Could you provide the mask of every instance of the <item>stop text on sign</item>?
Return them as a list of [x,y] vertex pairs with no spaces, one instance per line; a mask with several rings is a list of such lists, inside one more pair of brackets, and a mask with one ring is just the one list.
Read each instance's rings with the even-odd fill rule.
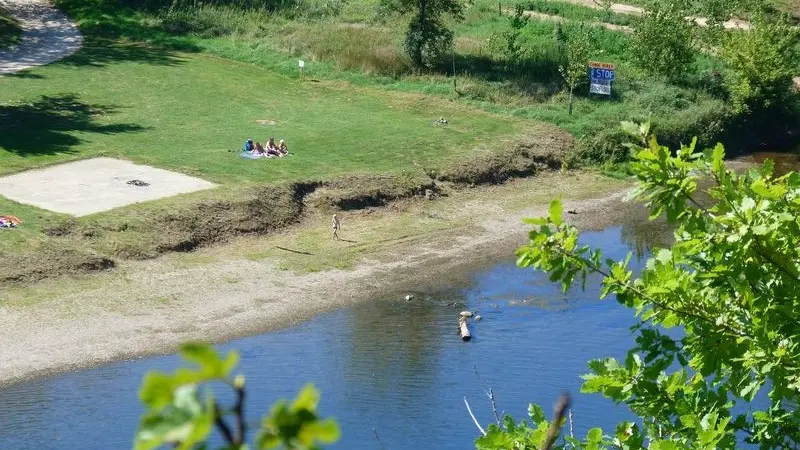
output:
[[589,62],[590,93],[594,93],[604,95],[611,95],[611,84],[615,77],[615,66],[609,63],[595,62]]

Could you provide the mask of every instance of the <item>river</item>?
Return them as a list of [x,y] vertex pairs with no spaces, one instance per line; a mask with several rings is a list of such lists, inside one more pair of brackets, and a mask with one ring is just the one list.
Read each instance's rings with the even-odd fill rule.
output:
[[[625,410],[596,395],[578,395],[587,360],[608,356],[623,357],[633,342],[628,327],[634,323],[631,313],[611,299],[598,301],[597,280],[592,280],[586,293],[575,291],[565,295],[542,274],[517,268],[512,262],[504,262],[475,274],[470,283],[433,292],[418,292],[410,302],[397,295],[321,316],[295,327],[227,343],[221,349],[239,349],[242,359],[239,371],[248,377],[250,419],[254,421],[278,398],[293,396],[307,380],[322,389],[321,413],[337,417],[343,431],[341,442],[329,448],[354,449],[380,449],[375,433],[388,449],[469,449],[477,432],[464,406],[463,397],[467,395],[476,415],[484,425],[492,421],[492,411],[483,387],[493,388],[499,409],[524,419],[529,401],[543,404],[548,411],[562,389],[574,393],[575,432],[582,433],[594,426],[610,427],[629,416]],[[142,376],[150,369],[173,370],[180,362],[175,355],[141,359],[19,384],[0,390],[0,448],[17,450],[78,449],[128,449],[142,409],[135,396]],[[631,228],[613,227],[600,232],[585,233],[584,242],[601,247],[612,258],[622,258],[631,245],[641,250],[641,243],[624,237],[631,234]],[[474,340],[463,343],[456,334],[457,313],[464,309],[477,310],[484,318],[472,325]]]

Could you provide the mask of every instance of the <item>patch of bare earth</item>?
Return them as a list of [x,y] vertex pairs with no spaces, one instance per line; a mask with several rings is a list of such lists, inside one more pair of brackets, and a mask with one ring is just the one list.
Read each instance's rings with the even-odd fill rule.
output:
[[[4,291],[0,296],[0,359],[6,362],[0,367],[0,384],[145,354],[171,352],[182,342],[192,339],[219,341],[288,326],[317,314],[387,294],[427,289],[466,281],[476,267],[509,257],[526,236],[526,227],[520,218],[546,214],[548,200],[563,191],[566,209],[578,212],[568,216],[582,228],[607,226],[620,211],[620,194],[629,184],[589,174],[569,175],[550,174],[495,186],[461,191],[439,201],[407,200],[402,209],[380,208],[370,215],[363,211],[346,218],[342,232],[347,240],[331,243],[325,234],[325,246],[362,247],[369,238],[355,230],[372,230],[386,227],[386,242],[376,246],[351,270],[327,269],[310,273],[279,270],[280,258],[252,260],[233,252],[236,243],[199,250],[191,255],[198,263],[175,267],[167,256],[152,261],[126,262],[110,272],[80,279],[43,282],[37,285]],[[404,235],[403,223],[422,220],[422,216],[443,222],[434,233],[422,233],[413,239],[390,239]],[[269,238],[250,238],[245,243],[250,248],[269,245]],[[309,229],[301,227],[294,231],[300,239]],[[328,227],[325,215],[319,227]],[[284,249],[302,254],[304,249]]]

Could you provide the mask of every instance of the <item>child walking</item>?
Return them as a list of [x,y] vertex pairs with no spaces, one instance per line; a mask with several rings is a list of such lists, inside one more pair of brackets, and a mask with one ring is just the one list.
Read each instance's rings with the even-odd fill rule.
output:
[[339,240],[338,232],[341,226],[340,222],[336,214],[334,214],[332,218],[332,220],[331,224],[333,233],[332,235],[332,239],[337,240]]

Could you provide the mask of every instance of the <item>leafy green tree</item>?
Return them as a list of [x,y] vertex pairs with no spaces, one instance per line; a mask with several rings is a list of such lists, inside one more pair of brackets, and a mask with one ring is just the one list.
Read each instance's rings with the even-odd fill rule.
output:
[[407,30],[405,40],[405,49],[415,67],[419,68],[426,67],[432,67],[452,48],[453,34],[445,25],[442,20],[442,16],[447,14],[458,20],[462,20],[462,4],[456,0],[384,0],[385,6],[390,10],[403,14],[413,14]]
[[800,31],[783,20],[768,20],[760,15],[753,23],[753,29],[747,32],[736,32],[726,33],[720,55],[730,70],[724,78],[736,112],[754,112],[773,109],[795,101],[797,96],[793,90],[793,77],[800,73]]
[[508,18],[509,28],[506,30],[492,35],[490,39],[491,45],[495,50],[499,50],[505,60],[508,69],[517,67],[522,60],[528,55],[528,50],[524,45],[522,41],[522,31],[528,23],[529,18],[525,13],[524,6],[520,4],[516,5],[514,14]]
[[672,2],[665,4],[658,2],[652,2],[647,8],[642,18],[635,23],[630,51],[632,59],[636,66],[652,75],[674,80],[689,72],[694,60],[693,25],[685,19],[686,10],[680,3]]
[[[217,429],[225,444],[222,450],[244,450],[249,448],[247,436],[247,421],[244,415],[244,405],[246,397],[245,379],[242,375],[230,376],[239,359],[238,353],[230,352],[223,358],[210,346],[198,343],[190,343],[183,346],[181,352],[184,359],[196,365],[195,369],[179,368],[172,374],[152,370],[145,377],[139,392],[140,399],[147,409],[141,418],[134,444],[134,450],[148,450],[167,446],[184,450],[193,449],[209,449],[206,442],[213,430]],[[339,438],[338,425],[332,419],[321,420],[316,413],[320,393],[312,386],[307,384],[291,404],[283,400],[274,404],[269,414],[265,416],[256,436],[254,449],[284,448],[294,450],[310,450],[318,448],[317,443],[333,443]],[[220,382],[229,386],[235,393],[235,404],[230,408],[223,408],[216,400],[208,384],[214,382]]]
[[559,67],[559,71],[569,91],[568,112],[571,116],[573,107],[573,94],[575,87],[586,81],[588,74],[588,64],[592,49],[593,40],[591,29],[583,24],[579,24],[581,25],[565,36],[563,50],[564,48],[563,62]]
[[[740,175],[726,169],[722,145],[698,153],[695,142],[674,152],[648,136],[649,125],[624,124],[624,129],[638,138],[631,167],[639,182],[633,196],[648,205],[653,219],[663,216],[675,227],[673,246],[656,251],[638,276],[629,268],[630,254],[622,262],[603,258],[602,252],[579,243],[579,231],[563,220],[560,200],[552,201],[548,217],[526,220],[535,227],[530,233],[530,243],[518,250],[518,265],[545,271],[566,290],[578,279],[583,284],[590,273],[602,275],[602,298],[611,295],[637,315],[636,343],[623,362],[610,358],[591,361],[581,392],[596,393],[628,406],[640,419],[619,424],[611,435],[594,428],[583,439],[564,438],[555,447],[586,449],[734,449],[743,441],[765,449],[796,448],[800,439],[800,414],[796,409],[800,395],[800,174],[775,175],[771,161]],[[531,414],[532,424],[496,426],[475,442],[479,449],[522,448],[548,448],[540,430],[547,426],[540,414]],[[680,332],[666,334],[664,330],[678,327]],[[699,186],[710,181],[712,187],[700,190]],[[549,426],[561,426],[558,416]]]
[[612,17],[614,1],[612,0],[592,0],[594,4],[604,11],[605,19],[606,21],[610,21],[611,17]]

